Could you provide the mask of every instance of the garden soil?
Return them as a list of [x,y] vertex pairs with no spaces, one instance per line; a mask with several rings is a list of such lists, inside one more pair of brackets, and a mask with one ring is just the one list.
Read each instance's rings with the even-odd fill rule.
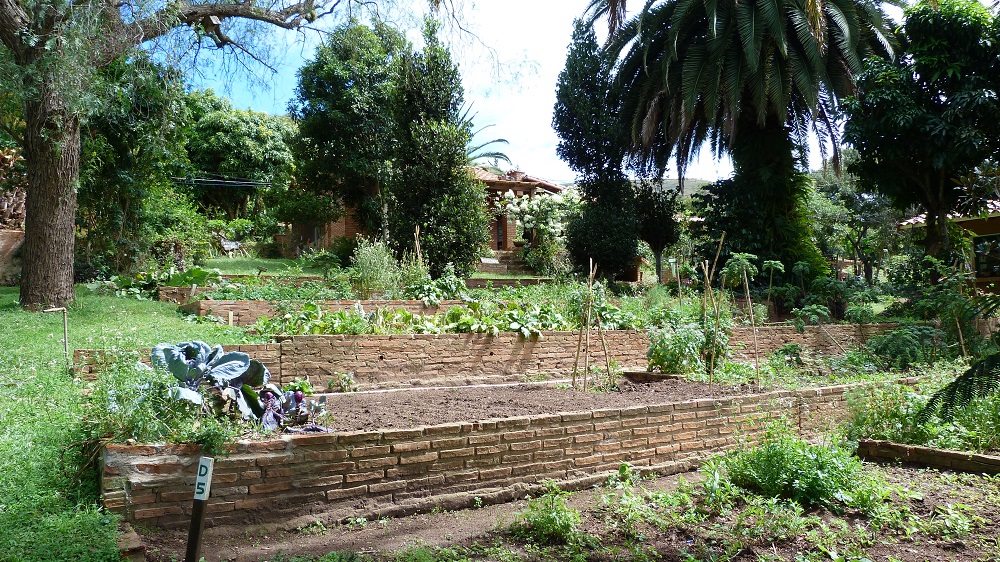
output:
[[[336,414],[331,428],[340,431],[398,428],[563,411],[576,411],[675,402],[699,398],[744,395],[759,391],[755,388],[700,384],[678,379],[651,384],[622,383],[620,392],[587,392],[536,385],[442,389],[410,389],[392,392],[346,394],[328,397],[327,408]],[[526,499],[511,503],[382,520],[353,520],[346,524],[320,520],[291,530],[278,527],[221,526],[207,529],[201,554],[207,562],[226,561],[240,562],[287,561],[298,556],[320,556],[333,551],[351,551],[390,560],[394,552],[416,546],[444,547],[457,545],[492,544],[526,506]],[[873,535],[865,551],[872,561],[1000,560],[1000,478],[883,465],[876,468],[887,480],[919,493],[905,500],[912,511],[930,522],[945,506],[958,505],[975,520],[973,532],[964,537]],[[149,560],[157,562],[177,561],[184,555],[187,532],[137,528]],[[572,494],[567,504],[583,511],[583,530],[600,535],[605,546],[622,540],[608,533],[600,508],[602,489],[587,489]],[[648,528],[643,543],[658,552],[661,560],[685,560],[681,553],[696,539],[691,530]],[[805,536],[769,543],[749,543],[734,560],[796,560],[796,554],[811,548]],[[698,473],[657,478],[644,484],[649,490],[674,490],[680,477],[697,482]],[[846,514],[838,518],[862,534],[861,517]],[[822,518],[839,517],[823,511]]]

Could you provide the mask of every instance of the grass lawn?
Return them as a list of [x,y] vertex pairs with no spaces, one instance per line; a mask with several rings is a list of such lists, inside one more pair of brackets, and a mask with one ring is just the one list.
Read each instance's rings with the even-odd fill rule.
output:
[[[93,471],[78,477],[80,461],[68,445],[78,440],[85,421],[81,419],[82,389],[84,384],[73,380],[64,364],[62,338],[62,314],[25,313],[17,304],[18,288],[0,288],[0,349],[3,353],[0,371],[0,484],[0,561],[119,561],[117,545],[118,520],[98,507],[99,493]],[[213,344],[234,344],[243,340],[243,329],[186,322],[170,304],[90,295],[86,289],[78,287],[77,300],[69,309],[70,348],[137,348],[198,338]]]
[[257,275],[260,267],[266,268],[265,275],[297,273],[304,275],[323,275],[321,270],[302,267],[301,263],[291,259],[243,258],[213,258],[206,261],[205,269],[218,269],[223,275]]

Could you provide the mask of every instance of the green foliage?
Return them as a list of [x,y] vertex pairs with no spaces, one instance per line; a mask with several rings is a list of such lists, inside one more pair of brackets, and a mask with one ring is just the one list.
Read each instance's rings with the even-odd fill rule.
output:
[[880,487],[884,484],[866,475],[861,462],[846,449],[828,445],[814,445],[793,436],[786,430],[770,428],[760,444],[735,450],[721,458],[729,480],[735,485],[765,496],[790,499],[805,507],[820,506],[839,514],[845,507],[858,508],[870,515],[880,506],[862,501],[875,495],[870,487]]
[[562,490],[552,481],[547,481],[546,492],[538,498],[530,501],[526,510],[520,514],[510,528],[510,533],[528,540],[539,545],[556,545],[581,546],[587,539],[580,529],[581,522],[580,511],[566,506],[566,499],[570,494]]
[[650,345],[647,354],[650,369],[654,368],[664,373],[671,373],[684,374],[702,370],[704,366],[701,356],[701,352],[706,342],[705,332],[696,324],[687,324],[668,329],[655,329],[649,331]]
[[729,286],[739,286],[743,284],[745,275],[748,281],[752,280],[758,275],[758,270],[756,265],[757,259],[757,255],[746,253],[733,253],[726,262],[725,266],[720,270],[720,274],[726,278]]
[[853,440],[867,438],[955,450],[978,452],[993,452],[1000,448],[1000,402],[991,394],[970,397],[967,402],[953,405],[946,418],[938,414],[944,410],[943,404],[929,405],[932,396],[945,394],[942,390],[955,381],[955,375],[967,370],[963,364],[955,363],[925,371],[921,381],[913,387],[896,384],[871,386],[855,391],[848,396],[849,419],[844,432],[847,438]]
[[565,66],[558,77],[552,125],[560,139],[556,149],[559,157],[581,176],[591,178],[621,167],[628,139],[617,118],[615,96],[612,92],[611,70],[613,65],[612,61],[602,55],[593,27],[583,20],[576,20]]
[[441,276],[437,280],[426,277],[420,282],[406,286],[403,290],[403,296],[406,298],[424,301],[425,306],[437,306],[443,300],[455,299],[461,296],[467,289],[465,281],[457,276],[452,264],[447,264]]
[[651,182],[641,182],[636,189],[636,205],[638,237],[649,245],[655,260],[655,272],[658,283],[662,276],[662,253],[668,247],[676,243],[680,237],[679,226],[675,218],[679,205],[677,201],[679,191],[668,191],[654,187]]
[[200,293],[199,297],[209,298],[215,300],[258,300],[275,301],[306,300],[311,301],[348,299],[355,298],[354,292],[344,279],[329,280],[337,283],[332,285],[310,281],[293,282],[287,279],[268,276],[240,278],[230,282],[221,282],[207,291]]
[[388,226],[391,239],[398,253],[415,252],[415,228],[420,227],[420,247],[423,258],[435,278],[441,275],[446,264],[452,263],[459,276],[470,276],[487,242],[489,218],[485,209],[485,193],[466,168],[467,161],[466,146],[471,137],[470,126],[460,113],[464,94],[459,71],[448,50],[437,37],[438,25],[429,20],[425,22],[423,51],[416,53],[404,53],[400,58],[400,77],[390,100],[399,143],[393,160],[396,173],[392,182]]
[[857,176],[849,172],[859,157],[857,151],[849,148],[842,151],[839,171],[832,161],[825,161],[821,170],[810,174],[816,183],[816,188],[809,201],[809,206],[816,229],[820,248],[826,256],[851,256],[856,263],[860,263],[865,281],[870,285],[875,283],[874,268],[885,264],[889,255],[898,253],[905,237],[895,227],[903,218],[899,210],[893,208],[889,198],[879,193],[871,193]]
[[[586,201],[582,204],[580,213],[571,217],[566,229],[567,247],[576,271],[588,273],[591,259],[597,267],[597,274],[602,278],[610,280],[636,266],[638,257],[638,236],[631,205],[623,206],[621,199],[610,197],[591,201]],[[602,180],[595,180],[587,185],[589,190],[598,191],[624,189],[627,185],[627,179],[619,178],[607,184]]]
[[176,239],[190,252],[200,221],[185,222],[174,218],[178,213],[171,208],[186,206],[186,200],[174,194],[169,177],[181,174],[187,162],[182,129],[187,113],[183,104],[183,84],[177,71],[153,62],[142,52],[131,57],[120,59],[100,71],[95,86],[102,101],[97,112],[88,119],[82,133],[80,181],[76,222],[79,230],[76,252],[78,263],[90,270],[82,276],[89,278],[129,272],[132,268],[148,266],[150,251],[162,241]]
[[990,397],[995,394],[1000,387],[1000,354],[993,354],[973,363],[970,368],[951,382],[936,392],[929,400],[918,416],[918,421],[925,422],[933,415],[937,414],[943,421],[947,422],[953,419],[957,409],[968,406],[973,399]]
[[374,295],[390,293],[399,287],[402,274],[400,266],[389,248],[381,241],[360,240],[354,254],[349,274],[352,286],[356,292],[364,298],[370,298]]
[[829,309],[822,305],[808,305],[801,308],[793,309],[792,312],[795,317],[793,324],[798,332],[803,333],[806,325],[819,325],[830,320],[831,315]]
[[[388,25],[376,22],[370,28],[352,19],[335,28],[327,40],[316,51],[314,58],[301,68],[294,98],[290,103],[289,111],[299,124],[299,137],[293,145],[302,195],[344,203],[369,233],[381,231],[383,189],[390,175],[390,165],[395,147],[393,115],[389,108],[392,92],[397,80],[397,63],[407,46],[402,34]],[[300,208],[299,215],[303,222],[315,224],[321,221],[305,220],[306,214]]]
[[[647,326],[662,326],[649,329],[650,346],[647,352],[650,369],[656,368],[664,373],[693,373],[704,370],[706,366],[721,365],[729,353],[729,338],[731,331],[731,316],[728,306],[724,304],[721,308],[717,326],[714,314],[704,315],[696,308],[679,311],[668,309],[661,310],[659,319],[650,318],[646,323]],[[723,293],[717,293],[716,298],[723,298]]]
[[[699,254],[710,260],[714,255],[723,231],[727,234],[720,259],[728,261],[729,253],[743,253],[753,255],[764,261],[781,262],[785,269],[792,270],[792,264],[803,261],[809,264],[810,272],[806,279],[821,275],[829,269],[825,260],[812,240],[812,226],[804,208],[809,181],[804,174],[795,170],[793,161],[790,156],[781,163],[788,168],[779,175],[750,166],[732,179],[719,181],[707,187],[705,191],[694,195],[693,204],[695,214],[705,219],[703,223],[694,226],[695,233],[705,241],[698,249]],[[752,160],[766,158],[760,154],[768,150],[777,153],[791,152],[792,148],[788,140],[763,138],[761,143],[751,143],[744,158]],[[768,148],[767,139],[774,145]]]
[[567,248],[575,270],[589,274],[591,258],[601,277],[610,280],[634,267],[638,257],[638,229],[636,221],[635,193],[629,180],[621,170],[628,140],[616,119],[617,102],[610,77],[612,62],[600,53],[593,29],[581,20],[577,20],[566,64],[558,79],[553,121],[553,127],[561,140],[556,151],[578,174],[578,184],[584,202],[579,213],[572,216],[567,226]]
[[919,205],[926,211],[925,251],[929,255],[951,258],[939,252],[948,249],[947,215],[960,207],[963,200],[976,204],[980,194],[971,193],[952,179],[968,174],[997,152],[1000,133],[1000,98],[997,94],[998,68],[993,62],[998,54],[993,15],[978,2],[966,0],[948,0],[941,2],[918,2],[904,12],[905,53],[892,59],[870,59],[857,81],[857,93],[843,106],[848,117],[844,133],[845,140],[857,150],[859,158],[850,168],[864,183],[885,196],[900,210]]
[[[189,94],[188,103],[193,119],[187,132],[189,136],[188,148],[193,177],[227,181],[222,188],[216,183],[189,182],[189,191],[203,209],[220,211],[229,219],[244,218],[263,193],[260,182],[282,187],[289,181],[294,167],[294,159],[289,146],[296,133],[296,125],[288,118],[271,116],[260,112],[233,109],[228,100],[217,98],[212,90]],[[259,214],[263,210],[259,206],[253,209]]]
[[940,347],[942,334],[940,330],[928,325],[905,324],[900,327],[871,337],[866,345],[869,350],[895,369],[905,369],[920,363],[932,363],[943,355],[943,351]]
[[[613,79],[622,89],[622,110],[617,122],[625,124],[633,140],[629,155],[662,172],[672,156],[676,156],[678,172],[683,177],[685,168],[704,143],[732,154],[737,178],[746,178],[746,187],[763,196],[744,208],[775,205],[774,222],[781,223],[788,199],[783,192],[772,192],[772,188],[787,189],[793,143],[775,149],[768,137],[774,133],[787,140],[793,134],[803,148],[806,132],[813,130],[829,141],[837,137],[834,121],[817,124],[816,115],[834,115],[838,99],[852,93],[852,79],[866,56],[884,53],[891,43],[890,24],[880,8],[858,0],[837,0],[812,13],[806,4],[787,1],[750,5],[735,1],[692,3],[679,0],[652,0],[613,35],[606,46],[609,58],[617,62]],[[761,144],[760,160],[743,159],[738,145]],[[747,166],[772,171],[778,178],[767,178],[765,173],[745,174]],[[752,175],[765,181],[760,188],[749,184]],[[768,255],[743,246],[735,250]],[[606,9],[607,5],[597,0],[590,5]],[[737,234],[738,239],[749,243],[750,238]],[[768,236],[767,231],[757,231],[757,237]]]

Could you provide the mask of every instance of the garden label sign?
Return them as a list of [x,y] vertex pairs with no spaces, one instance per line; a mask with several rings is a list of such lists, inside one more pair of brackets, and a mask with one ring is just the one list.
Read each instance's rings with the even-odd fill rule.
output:
[[210,494],[211,482],[214,463],[214,457],[201,457],[199,461],[196,479],[191,523],[189,533],[185,562],[198,562],[200,555],[201,538],[204,528],[205,506]]
[[206,501],[210,494],[211,481],[214,464],[214,458],[208,457],[201,457],[198,467],[194,498],[195,500]]

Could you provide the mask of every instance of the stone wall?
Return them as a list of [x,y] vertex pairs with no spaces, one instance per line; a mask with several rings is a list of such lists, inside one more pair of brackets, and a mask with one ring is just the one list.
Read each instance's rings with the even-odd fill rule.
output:
[[0,286],[10,286],[14,285],[18,282],[20,275],[20,267],[19,260],[14,257],[23,243],[25,233],[21,230],[0,230]]
[[[229,322],[231,313],[232,325],[249,326],[255,324],[258,318],[265,317],[273,318],[278,315],[278,309],[274,304],[268,301],[224,300],[195,300],[179,306],[183,312],[200,316],[215,315]],[[418,300],[330,300],[315,302],[327,311],[349,310],[360,304],[363,309],[367,311],[378,309],[406,310],[413,314],[431,315],[444,311],[453,306],[464,304],[462,300],[443,300],[439,306],[425,306],[423,302]]]
[[[502,333],[494,337],[481,334],[413,334],[378,336],[328,335],[283,337],[279,343],[262,346],[237,346],[267,365],[276,383],[285,384],[297,378],[308,378],[317,389],[325,389],[331,381],[338,382],[338,373],[351,373],[362,389],[393,388],[416,386],[492,383],[568,377],[574,365],[579,337],[576,332],[544,332],[539,339],[525,339],[516,333]],[[863,343],[869,336],[893,328],[893,324],[873,325],[831,325],[824,329],[813,326],[800,333],[788,326],[766,326],[757,329],[757,347],[762,360],[786,343],[796,343],[817,353],[840,354],[840,345],[847,348]],[[625,370],[646,369],[648,337],[641,331],[607,331],[605,335],[609,354]],[[730,342],[735,360],[749,362],[754,358],[753,331],[748,327],[736,327]],[[77,350],[74,362],[82,376],[92,376],[103,356],[101,351]],[[604,362],[602,343],[594,332],[589,347],[592,362]],[[140,355],[148,357],[148,349]]]
[[[323,386],[338,372],[353,373],[355,380],[365,388],[381,388],[443,384],[457,384],[490,383],[564,377],[571,373],[574,364],[579,337],[576,332],[543,332],[539,338],[525,339],[520,334],[505,332],[495,336],[480,334],[415,334],[376,336],[293,336],[282,339],[282,381],[287,382],[299,377],[321,382]],[[621,367],[645,369],[648,338],[644,333],[635,331],[610,331],[605,333],[609,354]],[[601,342],[594,331],[590,341],[590,354],[594,362],[604,362]]]
[[[784,391],[722,399],[702,399],[669,404],[639,405],[631,408],[557,413],[400,429],[308,435],[289,435],[267,441],[239,442],[227,456],[217,458],[208,509],[208,525],[287,522],[287,517],[338,518],[359,508],[369,513],[397,513],[427,508],[446,502],[452,508],[481,496],[503,502],[525,494],[523,487],[547,479],[568,482],[567,487],[595,484],[625,461],[637,467],[662,467],[666,471],[689,470],[704,458],[734,445],[739,438],[753,440],[769,419],[784,418],[803,436],[832,428],[845,413],[846,392],[858,384],[794,391]],[[136,446],[108,445],[103,455],[102,480],[104,506],[133,522],[164,527],[182,527],[189,522],[198,452],[197,447],[180,445]]]
[[[239,351],[249,354],[252,359],[256,359],[265,365],[272,374],[272,377],[280,377],[281,369],[281,346],[277,344],[246,344],[242,345],[223,346],[228,351]],[[95,350],[79,349],[74,351],[73,358],[73,364],[76,375],[84,379],[93,380],[99,371],[103,369],[113,357],[103,350]],[[139,360],[148,364],[151,352],[150,348],[135,350]]]

